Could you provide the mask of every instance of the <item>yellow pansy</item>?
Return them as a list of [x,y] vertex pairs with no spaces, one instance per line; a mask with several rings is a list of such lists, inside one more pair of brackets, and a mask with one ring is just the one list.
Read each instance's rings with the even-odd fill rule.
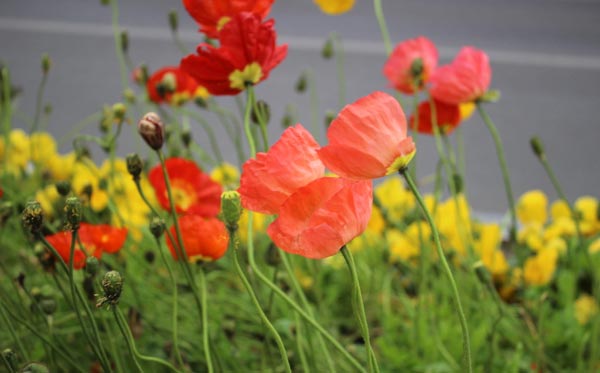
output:
[[543,225],[547,219],[547,214],[548,200],[545,194],[540,190],[532,190],[522,195],[517,204],[516,213],[518,218],[521,223],[526,225],[532,223],[541,224]]
[[597,314],[599,309],[598,304],[595,300],[594,297],[586,294],[582,295],[576,300],[574,305],[575,317],[579,324],[583,325],[587,324],[590,319]]
[[416,245],[409,239],[403,234],[397,230],[391,230],[387,232],[387,238],[389,243],[390,257],[390,262],[399,262],[397,261],[409,262],[415,258],[418,258],[420,254],[420,248]]
[[338,15],[347,12],[353,8],[355,0],[314,0],[314,2],[320,9],[324,13],[331,15]]
[[31,160],[37,165],[46,167],[49,161],[52,157],[56,155],[56,143],[53,137],[49,133],[45,132],[37,132],[30,135]]
[[556,269],[558,255],[558,251],[548,248],[539,251],[535,256],[527,259],[524,265],[523,273],[524,281],[530,285],[544,285],[550,282]]
[[393,177],[389,177],[375,188],[375,195],[381,204],[388,211],[388,216],[392,221],[397,222],[403,220],[408,212],[415,207],[415,199],[413,195],[409,190],[405,189],[404,185],[400,177],[397,176]]
[[60,196],[55,185],[54,184],[50,184],[43,189],[36,192],[35,198],[41,205],[42,209],[47,217],[52,217],[55,213],[54,208],[54,204],[59,200]]
[[600,223],[598,219],[598,201],[596,198],[589,196],[584,196],[579,198],[575,201],[574,208],[580,217],[581,218],[579,226],[582,234],[588,235],[592,235],[600,231]]

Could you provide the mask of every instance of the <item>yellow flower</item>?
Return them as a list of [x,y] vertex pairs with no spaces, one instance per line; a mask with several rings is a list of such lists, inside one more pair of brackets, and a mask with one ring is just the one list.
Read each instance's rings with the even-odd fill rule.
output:
[[534,251],[538,251],[542,248],[543,244],[543,229],[541,225],[534,223],[526,226],[519,231],[517,237],[517,241],[522,244],[524,244]]
[[304,273],[303,271],[299,269],[294,269],[294,274],[300,285],[304,290],[309,289],[313,286],[314,282],[313,278],[309,275]]
[[390,257],[390,262],[394,263],[400,261],[407,262],[411,262],[412,259],[419,257],[420,253],[420,248],[416,245],[408,238],[403,234],[397,230],[391,230],[387,232],[387,238],[389,243]]
[[235,166],[228,163],[223,163],[217,167],[211,172],[210,176],[212,180],[222,185],[225,189],[232,190],[236,189],[239,185],[239,180],[240,176],[239,171]]
[[479,227],[479,239],[475,244],[475,250],[479,255],[485,266],[495,278],[501,277],[505,275],[509,268],[503,252],[499,248],[502,237],[500,226],[496,224],[484,224]]
[[466,248],[471,230],[471,224],[469,208],[467,201],[464,195],[461,194],[455,197],[451,197],[438,205],[435,218],[436,224],[440,233],[448,243],[444,247],[451,248],[461,255],[466,254]]
[[529,224],[534,223],[543,225],[547,219],[547,212],[548,200],[545,194],[540,190],[532,190],[522,195],[517,204],[516,212],[518,218],[521,223],[526,225]]
[[543,237],[545,241],[550,241],[556,238],[561,238],[567,236],[572,236],[576,234],[576,229],[575,222],[571,219],[567,217],[562,217],[555,220],[548,226],[546,228],[543,233]]
[[354,5],[355,1],[353,0],[314,0],[314,2],[320,9],[324,13],[331,15],[337,15],[342,14],[351,10]]
[[63,181],[68,180],[72,177],[73,173],[74,166],[76,162],[76,154],[72,152],[65,155],[55,154],[51,155],[47,161],[46,166],[49,173],[52,179],[58,181]]
[[9,133],[9,144],[4,144],[4,138],[0,139],[0,159],[2,162],[6,161],[6,170],[14,174],[17,174],[23,170],[29,161],[30,153],[30,145],[29,138],[23,130],[15,129]]
[[81,162],[76,162],[73,168],[73,178],[71,182],[73,191],[82,199],[84,203],[89,203],[89,206],[95,211],[102,211],[107,207],[109,199],[103,184],[101,188],[100,177],[100,172],[95,164],[89,160],[85,160]]
[[590,243],[588,250],[590,254],[600,253],[600,238],[598,238],[596,239]]
[[366,231],[371,233],[381,235],[385,228],[385,222],[382,215],[380,211],[377,207],[373,206],[371,216],[369,221],[367,225]]
[[551,208],[551,214],[552,220],[557,220],[561,218],[571,218],[571,214],[569,206],[564,200],[560,199],[552,203]]
[[587,235],[592,235],[600,231],[600,223],[598,219],[598,201],[596,198],[589,196],[585,196],[578,198],[575,202],[574,208],[578,214],[581,218],[579,226],[582,234]]
[[52,157],[56,155],[56,143],[53,137],[49,134],[45,132],[37,132],[30,135],[31,160],[37,165],[46,167],[49,161]]
[[562,255],[566,253],[567,249],[567,244],[565,240],[557,237],[552,239],[545,243],[544,248],[556,251],[559,255]]
[[525,282],[530,285],[546,285],[552,278],[556,269],[558,255],[558,251],[550,248],[547,248],[540,251],[533,257],[527,259],[524,266],[523,273]]
[[579,297],[575,302],[574,306],[575,310],[575,317],[579,324],[583,325],[587,324],[590,319],[598,313],[599,308],[593,296],[585,294]]
[[53,217],[55,212],[54,209],[54,204],[59,200],[60,196],[55,185],[54,184],[50,184],[43,189],[36,192],[35,198],[41,205],[45,215],[49,217]]
[[414,197],[410,191],[405,188],[400,177],[396,176],[397,177],[389,177],[375,188],[375,195],[378,199],[383,207],[387,210],[389,219],[396,222],[403,220],[409,211],[414,208],[416,202]]
[[[259,234],[263,234],[266,232],[267,220],[267,215],[255,212],[253,214],[253,237],[255,237]],[[247,244],[248,240],[248,211],[244,210],[241,215],[240,220],[238,224],[238,236],[242,244]]]

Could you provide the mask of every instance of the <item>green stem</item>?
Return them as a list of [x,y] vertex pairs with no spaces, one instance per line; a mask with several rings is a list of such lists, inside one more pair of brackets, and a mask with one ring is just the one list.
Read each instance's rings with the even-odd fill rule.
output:
[[303,331],[301,322],[298,313],[295,313],[296,337],[297,346],[303,372],[310,373],[310,369],[308,363],[305,352],[304,353],[302,333]]
[[[291,369],[284,344],[279,334],[270,321],[264,312],[257,298],[252,286],[243,271],[239,263],[238,254],[238,249],[236,243],[235,231],[230,231],[229,250],[234,252],[233,255],[234,263],[236,270],[254,305],[258,312],[261,319],[273,336],[278,347],[286,372],[291,373]],[[252,212],[249,212],[248,223],[250,228],[252,225]],[[249,243],[251,239],[249,236]]]
[[335,53],[336,67],[338,82],[338,91],[339,99],[338,110],[340,110],[345,106],[346,102],[346,84],[344,66],[345,55],[341,37],[338,33],[334,32],[332,35],[332,39],[334,44]]
[[[412,109],[412,115],[414,119],[414,123],[411,128],[412,130],[412,137],[416,148],[418,144],[417,142],[419,135],[419,130],[418,132],[419,124],[418,106],[419,104],[419,91],[415,89],[413,96]],[[409,166],[412,175],[414,179],[418,180],[417,171],[417,160],[416,154]]]
[[319,125],[319,102],[317,89],[315,75],[312,69],[306,70],[309,91],[310,111],[311,125],[313,134],[318,142],[320,138],[322,131]]
[[201,125],[205,132],[208,138],[211,148],[215,155],[219,164],[222,164],[224,161],[224,159],[219,146],[218,145],[217,139],[213,130],[209,123],[200,115],[196,113],[186,109],[182,109],[183,113],[190,116],[194,119]]
[[42,108],[44,89],[47,83],[48,73],[44,72],[42,75],[42,79],[39,85],[36,96],[36,101],[35,112],[33,121],[30,133],[34,133],[38,130]]
[[81,132],[85,127],[91,124],[96,123],[102,116],[102,112],[98,111],[92,114],[91,114],[83,119],[77,123],[69,127],[71,129],[57,140],[57,144],[60,146],[61,145],[70,138]]
[[449,266],[442,248],[437,228],[430,213],[429,212],[419,191],[409,173],[404,170],[400,170],[400,174],[404,177],[411,190],[415,196],[431,228],[436,246],[437,252],[452,289],[453,296],[461,327],[463,339],[463,346],[464,362],[469,373],[473,373],[469,332],[466,318],[462,306],[458,289],[452,271]]
[[251,158],[254,158],[256,155],[256,147],[254,137],[251,130],[250,125],[250,116],[252,105],[254,98],[253,87],[249,86],[247,89],[247,98],[246,107],[244,113],[244,129],[248,142],[250,153]]
[[374,10],[380,29],[381,36],[385,47],[386,55],[390,55],[392,51],[392,46],[391,42],[382,7],[381,0],[373,0]]
[[207,294],[206,281],[205,277],[204,268],[200,268],[199,273],[199,278],[201,295],[202,311],[202,324],[203,340],[205,357],[208,371],[210,373],[214,372],[211,355],[210,348],[209,340],[208,321],[208,313]]
[[1,314],[7,326],[11,336],[13,340],[19,351],[25,360],[29,361],[30,359],[29,355],[27,351],[24,347],[22,343],[22,339],[18,336],[12,324],[3,310],[3,308],[0,309],[0,314]]
[[355,300],[354,305],[356,309],[355,309],[361,329],[361,333],[365,342],[369,367],[369,372],[379,372],[379,369],[374,351],[371,344],[367,319],[358,276],[354,260],[350,252],[345,245],[340,249],[350,272],[354,288],[353,297]]
[[511,224],[509,230],[511,242],[515,242],[516,240],[517,218],[516,220],[515,203],[508,170],[505,158],[505,152],[498,132],[496,127],[487,113],[484,109],[481,102],[475,102],[479,113],[493,138],[495,145],[497,154],[501,169],[510,212]]
[[122,89],[123,92],[128,88],[127,67],[126,59],[122,49],[120,33],[119,20],[119,13],[118,0],[110,0],[111,8],[112,27],[115,51],[116,56],[119,63],[119,67]]

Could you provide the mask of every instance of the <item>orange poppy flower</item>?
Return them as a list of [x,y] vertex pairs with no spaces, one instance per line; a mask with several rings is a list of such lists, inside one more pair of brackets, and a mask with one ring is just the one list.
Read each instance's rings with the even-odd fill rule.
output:
[[201,95],[202,87],[198,85],[194,79],[176,66],[169,66],[160,69],[150,76],[146,84],[146,88],[150,100],[156,103],[171,103],[176,104],[192,98],[197,95]]
[[279,140],[272,146],[268,153],[258,153],[255,159],[249,159],[243,166],[239,191],[244,208],[268,214],[277,214],[280,207],[287,198],[299,188],[324,175],[324,167],[317,153],[319,146],[312,136],[300,123],[295,126],[286,129]]
[[368,180],[353,180],[342,178],[322,177],[301,188],[287,199],[281,207],[277,219],[268,227],[267,232],[269,236],[278,247],[287,252],[303,256],[308,258],[319,259],[334,255],[346,244],[365,230],[371,214],[372,202],[372,182]]
[[218,37],[219,31],[237,14],[243,12],[249,12],[257,15],[260,19],[264,19],[270,11],[271,7],[275,0],[182,0],[186,9],[191,16],[200,26],[200,31],[204,33],[209,37],[214,38]]
[[[198,214],[204,217],[214,217],[218,214],[220,207],[220,199],[222,191],[222,187],[217,183],[211,180],[209,176],[203,172],[193,161],[181,158],[170,158],[165,162],[172,189],[172,193],[177,213],[183,213]],[[161,166],[158,165],[149,172],[149,180],[155,191],[157,199],[161,206],[166,210],[170,210],[170,206],[165,182],[162,171]]]
[[[194,214],[182,216],[178,218],[184,245],[188,258],[192,262],[204,260],[214,260],[218,259],[224,255],[227,249],[229,241],[229,236],[223,222],[216,218],[207,218]],[[177,252],[173,244],[167,234],[166,238],[167,244],[174,259],[178,260]],[[173,225],[170,229],[173,237],[177,237],[175,228]]]
[[128,231],[127,228],[119,228],[104,224],[94,225],[86,223],[81,223],[78,233],[82,243],[85,245],[86,250],[95,252],[99,250],[99,251],[113,254],[119,251],[123,246],[127,238]]
[[416,90],[421,90],[428,81],[437,66],[438,58],[438,52],[433,42],[423,36],[401,42],[395,48],[390,55],[383,68],[383,73],[394,88],[399,91],[408,94],[413,94]]
[[[461,122],[461,114],[459,105],[449,104],[434,99],[436,121],[441,133],[450,134]],[[419,104],[417,112],[418,112],[418,123],[415,123],[414,112],[409,119],[410,128],[422,134],[434,135],[433,121],[430,102],[428,101],[424,101]],[[418,125],[418,129],[414,127]]]
[[337,117],[332,122],[327,133],[329,144],[318,151],[319,156],[327,168],[341,176],[354,179],[369,179],[381,177],[398,171],[406,166],[415,154],[416,148],[412,137],[407,137],[407,125],[404,113],[396,99],[388,94],[381,92],[374,92],[343,108]]
[[268,78],[270,71],[282,61],[287,56],[287,45],[276,46],[276,35],[273,19],[261,24],[261,17],[251,13],[240,13],[233,16],[222,29],[219,33],[219,48],[207,43],[200,44],[197,49],[197,54],[193,54],[183,58],[180,65],[183,70],[190,75],[213,95],[234,95],[242,91],[249,85],[254,85]]
[[[70,231],[62,231],[45,237],[48,242],[54,247],[65,263],[69,264],[70,256],[70,250],[72,239],[72,235]],[[76,243],[74,254],[73,267],[75,269],[80,269],[85,266],[86,258],[85,253],[81,250],[80,245]],[[94,250],[91,254],[99,259],[102,254],[102,250]]]
[[486,93],[490,85],[492,72],[490,67],[489,58],[486,53],[473,47],[468,46],[462,48],[454,60],[448,65],[442,66],[436,70],[431,79],[431,84],[430,93],[437,100],[453,104],[458,104],[475,101]]

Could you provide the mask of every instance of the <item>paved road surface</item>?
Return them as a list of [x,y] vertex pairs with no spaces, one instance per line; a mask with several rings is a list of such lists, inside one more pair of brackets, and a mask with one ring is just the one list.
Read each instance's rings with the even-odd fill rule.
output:
[[[600,169],[598,160],[600,88],[600,1],[588,0],[452,0],[386,0],[383,4],[392,39],[396,42],[422,34],[432,39],[439,47],[443,62],[449,61],[462,45],[472,44],[489,52],[494,73],[492,86],[502,91],[502,100],[488,109],[498,126],[508,152],[507,156],[516,195],[533,188],[542,188],[555,197],[542,169],[530,152],[528,141],[535,133],[545,141],[550,159],[570,198],[585,194],[600,196]],[[10,67],[14,81],[25,89],[19,105],[21,111],[32,114],[35,101],[35,88],[39,81],[39,57],[47,51],[55,62],[47,86],[46,100],[55,107],[48,128],[59,137],[77,122],[102,106],[120,100],[121,86],[110,26],[110,8],[99,6],[99,1],[61,0],[3,0],[0,4],[0,59]],[[289,102],[298,106],[300,121],[310,128],[308,96],[295,94],[293,87],[300,72],[309,67],[316,71],[320,112],[338,107],[338,96],[335,63],[320,59],[319,50],[328,33],[335,31],[342,35],[346,47],[347,103],[378,89],[387,89],[380,71],[386,57],[370,1],[358,0],[354,11],[338,17],[325,16],[308,0],[278,0],[272,10],[281,40],[291,46],[288,57],[258,89],[259,96],[271,103],[274,120],[269,131],[273,141],[281,131],[278,121]],[[192,49],[199,41],[194,23],[186,14],[179,2],[163,0],[122,0],[120,22],[131,34],[130,52],[133,62],[147,62],[152,69],[178,62],[183,55],[170,40],[165,14],[173,7],[179,10],[182,39]],[[478,211],[503,212],[506,201],[493,143],[482,122],[475,116],[464,125],[468,169],[467,180],[471,201]],[[419,164],[421,176],[432,173],[435,161],[433,142],[427,139],[419,142]],[[134,135],[126,132],[118,153],[125,154],[136,149]],[[202,132],[196,129],[195,137],[201,145],[206,145]],[[235,107],[233,99],[223,99],[224,103]],[[233,151],[226,151],[228,159],[234,160]],[[69,144],[64,144],[62,150],[69,151]]]

